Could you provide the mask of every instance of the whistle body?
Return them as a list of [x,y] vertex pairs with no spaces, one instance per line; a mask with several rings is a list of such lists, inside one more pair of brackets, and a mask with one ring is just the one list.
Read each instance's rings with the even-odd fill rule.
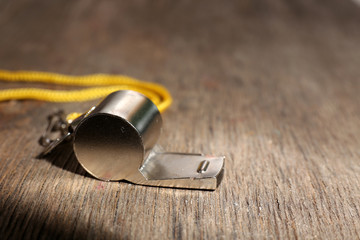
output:
[[[162,130],[162,118],[155,104],[145,96],[135,91],[117,91],[107,96],[104,100],[76,119],[69,126],[69,132],[65,135],[68,139],[70,135],[73,142],[73,150],[78,161],[87,172],[96,178],[106,181],[113,181],[126,180],[137,184],[170,187],[202,189],[214,190],[222,179],[224,168],[224,156],[217,157],[200,154],[166,153],[162,151],[156,144]],[[57,146],[58,142],[52,145]]]

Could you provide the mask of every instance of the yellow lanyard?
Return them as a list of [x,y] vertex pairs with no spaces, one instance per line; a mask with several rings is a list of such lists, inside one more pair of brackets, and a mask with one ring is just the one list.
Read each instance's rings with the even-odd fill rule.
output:
[[141,81],[127,76],[119,75],[93,74],[94,75],[75,76],[63,75],[54,73],[30,71],[14,71],[0,70],[0,80],[3,80],[13,82],[38,82],[62,85],[83,86],[92,86],[94,87],[77,90],[54,90],[35,88],[20,88],[0,90],[0,101],[3,101],[15,99],[30,99],[47,101],[52,102],[63,102],[86,101],[104,97],[112,92],[120,90],[133,90],[142,93],[154,102],[157,106],[160,112],[164,112],[172,103],[172,98],[169,92],[161,85],[154,83]]

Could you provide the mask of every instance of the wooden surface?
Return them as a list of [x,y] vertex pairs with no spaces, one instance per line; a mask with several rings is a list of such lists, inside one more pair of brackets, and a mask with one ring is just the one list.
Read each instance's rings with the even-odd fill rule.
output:
[[[68,147],[64,146],[46,159],[35,158],[42,148],[36,142],[45,127],[47,115],[61,108],[68,112],[86,110],[93,102],[68,104],[27,101],[0,102],[0,239],[34,238],[47,239],[234,239],[244,238],[263,239],[360,239],[360,6],[351,1],[284,1],[245,0],[222,3],[215,1],[99,1],[91,0],[69,1],[1,0],[0,5],[0,68],[15,70],[42,70],[76,75],[102,72],[125,74],[145,80],[164,84],[171,92],[175,100],[172,108],[163,115],[164,127],[160,143],[166,150],[172,151],[209,153],[227,156],[224,181],[216,191],[197,191],[137,186],[122,182],[107,183],[96,180],[85,174]],[[1,88],[18,87],[22,84],[0,83]],[[65,89],[61,86],[45,86],[50,88]]]

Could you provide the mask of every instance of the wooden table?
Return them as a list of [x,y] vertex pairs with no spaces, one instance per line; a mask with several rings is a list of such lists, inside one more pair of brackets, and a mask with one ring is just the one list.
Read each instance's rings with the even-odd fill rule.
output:
[[[360,239],[360,7],[355,1],[261,1],[237,1],[222,3],[215,1],[59,1],[18,1],[2,0],[0,4],[0,65],[2,69],[47,71],[76,75],[96,73],[124,74],[165,85],[174,96],[174,104],[163,116],[164,124],[162,137],[159,142],[167,151],[200,152],[226,156],[225,178],[215,192],[139,186],[124,182],[103,182],[90,177],[82,170],[68,146],[63,146],[46,159],[35,158],[42,149],[36,142],[45,128],[46,116],[60,108],[68,112],[86,110],[97,101],[70,104],[33,101],[12,101],[0,103],[0,235],[2,239],[30,238],[53,239],[231,239],[248,238],[313,239]],[[1,82],[0,87],[39,86],[55,89],[67,89],[71,87]]]

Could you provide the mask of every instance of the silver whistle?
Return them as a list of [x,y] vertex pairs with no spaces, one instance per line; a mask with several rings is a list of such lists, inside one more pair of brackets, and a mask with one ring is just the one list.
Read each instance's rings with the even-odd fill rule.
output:
[[[218,157],[199,154],[169,153],[165,152],[156,144],[161,132],[162,118],[155,104],[145,96],[135,91],[118,91],[112,93],[97,105],[70,123],[66,122],[60,113],[56,114],[49,118],[49,125],[45,134],[40,138],[40,142],[44,147],[43,156],[49,153],[61,143],[66,140],[71,141],[76,158],[85,170],[94,177],[105,181],[113,181],[126,180],[135,184],[168,187],[215,190],[223,178],[225,156]],[[61,132],[61,136],[52,141],[49,135],[54,130]]]

